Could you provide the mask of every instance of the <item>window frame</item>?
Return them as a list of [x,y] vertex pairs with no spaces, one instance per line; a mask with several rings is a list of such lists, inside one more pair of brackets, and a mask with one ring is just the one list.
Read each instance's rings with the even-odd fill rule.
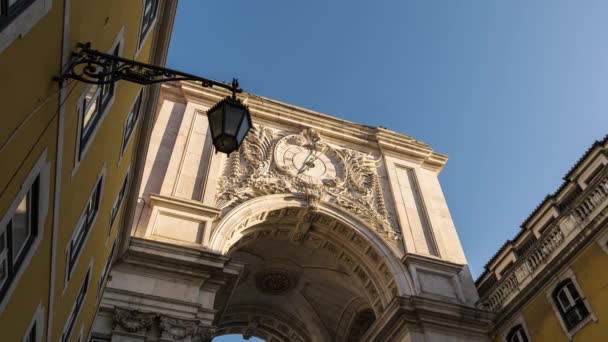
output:
[[[40,304],[39,304],[30,323],[29,324],[20,342],[41,342],[42,340],[44,325],[44,307]],[[34,338],[32,341],[31,336],[32,332],[34,332]]]
[[53,0],[29,0],[21,2],[18,6],[6,11],[6,15],[0,15],[0,43],[0,54],[16,40],[25,35],[34,28],[34,27],[42,18],[48,14],[52,6]]
[[[119,83],[114,82],[106,85],[97,85],[91,84],[86,86],[79,98],[76,106],[78,121],[74,163],[74,167],[72,173],[72,177],[75,174],[81,161],[85,158],[86,154],[103,122],[110,111],[115,100]],[[111,48],[106,52],[109,54],[115,54],[120,57],[123,53],[125,43],[124,36],[124,26],[119,32],[114,41]],[[84,121],[87,111],[92,103],[96,104],[95,112],[90,120],[86,125]],[[97,87],[92,97],[96,100],[87,102],[87,96],[93,87]],[[103,89],[109,89],[107,92]]]
[[[566,336],[570,339],[591,321],[597,321],[597,318],[594,313],[591,306],[580,287],[574,273],[571,269],[567,269],[555,279],[551,286],[547,287],[545,292],[546,298],[555,313],[556,317]],[[578,293],[588,312],[587,316],[570,329],[561,313],[561,308],[558,307],[559,304],[554,299],[554,293],[563,285],[566,280],[570,280],[572,284]]]
[[[584,299],[574,285],[571,279],[562,280],[555,288],[552,294],[552,297],[558,309],[561,319],[569,330],[570,331],[574,329],[586,319],[590,314],[590,313],[584,302]],[[580,318],[575,322],[571,322],[569,318],[572,313],[576,313]]]
[[113,261],[113,257],[115,252],[116,242],[116,240],[115,240],[110,251],[103,269],[101,273],[100,274],[100,278],[98,286],[97,296],[99,297],[100,294],[110,270],[112,261]]
[[[24,193],[19,195],[13,203],[14,210],[6,215],[0,226],[0,238],[3,242],[4,249],[0,254],[0,265],[6,268],[6,278],[0,281],[0,301],[4,301],[11,286],[17,277],[17,274],[21,271],[27,256],[31,254],[35,242],[39,234],[40,228],[40,222],[39,218],[40,212],[40,189],[41,175],[39,174],[34,179],[25,189]],[[16,210],[25,198],[27,210],[26,225],[28,230],[28,234],[16,254],[14,253],[13,238],[13,223]]]
[[[21,254],[19,257],[18,267],[14,267],[12,273],[2,285],[0,293],[0,316],[10,299],[12,293],[18,285],[22,275],[26,271],[38,248],[44,236],[45,231],[44,226],[47,217],[49,206],[50,172],[51,163],[47,160],[48,150],[45,149],[38,158],[25,178],[19,187],[19,192],[14,197],[12,202],[0,220],[0,230],[5,231],[2,227],[6,227],[16,211],[19,204],[24,196],[30,191],[34,182],[38,183],[37,209],[35,210],[36,218],[31,222],[37,225],[36,233],[32,238],[26,252]],[[10,253],[7,248],[7,254]],[[8,235],[4,236],[8,239]]]
[[530,342],[530,338],[529,338],[527,333],[526,330],[522,324],[517,324],[510,329],[505,338],[506,342],[516,342],[512,340],[514,336],[515,338],[515,334],[519,334],[519,336],[523,338],[518,342]]
[[[86,298],[91,281],[91,276],[93,265],[93,261],[92,258],[84,277],[84,278],[69,314],[62,330],[60,341],[63,342],[68,342],[71,335],[78,319],[79,314],[82,310],[83,305],[86,300]],[[82,334],[82,331],[79,333]]]
[[[105,164],[87,199],[81,214],[73,231],[72,235],[65,248],[66,261],[65,276],[65,284],[64,291],[71,279],[72,275],[78,264],[81,254],[99,215],[105,182]],[[91,204],[94,199],[94,211],[90,211]]]
[[510,342],[511,335],[513,331],[520,327],[525,335],[525,338],[527,338],[528,342],[532,342],[531,334],[530,334],[525,320],[524,319],[523,315],[519,314],[500,328],[500,333],[501,341],[506,342]]
[[[136,57],[138,55],[149,35],[152,31],[157,21],[160,4],[160,0],[142,0],[142,8],[137,45]],[[155,5],[154,14],[151,20],[145,21],[146,17],[145,15],[146,5],[148,1],[153,2]],[[147,26],[144,30],[144,26],[147,22]]]
[[[143,105],[144,101],[144,88],[140,88],[130,109],[126,117],[123,126],[123,133],[121,146],[120,157],[121,160],[131,140],[131,138],[139,123],[141,115]],[[131,122],[132,124],[129,128],[128,125]],[[131,119],[134,115],[135,119]]]
[[94,336],[90,338],[90,342],[110,342],[111,340],[112,339],[108,337],[104,337]]
[[119,212],[122,207],[122,203],[124,202],[124,198],[128,190],[128,186],[130,182],[130,175],[131,167],[129,166],[121,184],[121,187],[118,192],[116,196],[112,207],[110,211],[110,216],[108,232],[106,239],[110,237],[113,227]]
[[[0,267],[5,268],[6,275],[5,279],[0,280],[0,301],[4,300],[6,294],[16,275],[21,268],[27,255],[28,256],[40,229],[38,217],[40,204],[40,175],[38,175],[24,193],[13,202],[18,204],[14,211],[8,215],[0,227],[0,239],[3,249],[0,253]],[[15,212],[24,199],[26,202],[26,227],[28,231],[27,235],[19,249],[16,253],[13,244],[13,225]]]
[[0,32],[10,25],[14,20],[26,10],[29,6],[33,4],[35,0],[17,0],[15,4],[9,5],[7,0],[0,0]]

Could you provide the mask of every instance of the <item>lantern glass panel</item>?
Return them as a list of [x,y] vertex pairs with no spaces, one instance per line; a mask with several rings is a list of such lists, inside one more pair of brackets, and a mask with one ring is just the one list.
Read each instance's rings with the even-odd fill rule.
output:
[[250,123],[247,117],[244,117],[242,121],[238,132],[237,135],[237,142],[240,144],[242,142],[250,127]]
[[231,136],[235,136],[239,127],[239,125],[244,116],[244,112],[243,107],[236,104],[231,103],[227,105],[226,104],[225,119],[224,133]]
[[210,127],[213,139],[216,139],[221,133],[222,135],[223,121],[223,115],[222,114],[224,110],[224,106],[220,106],[220,107],[216,109],[212,112],[208,114]]

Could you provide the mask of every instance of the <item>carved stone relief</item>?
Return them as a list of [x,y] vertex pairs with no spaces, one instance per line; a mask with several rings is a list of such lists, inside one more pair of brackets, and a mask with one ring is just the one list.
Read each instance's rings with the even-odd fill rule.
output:
[[192,335],[196,334],[197,328],[197,323],[193,321],[188,321],[175,318],[171,317],[160,317],[160,327],[164,334],[168,335],[173,339],[180,340]]
[[292,289],[296,284],[298,279],[295,273],[291,272],[287,269],[278,267],[270,267],[259,272],[256,276],[256,285],[261,292],[275,295],[282,294]]
[[145,335],[153,326],[157,328],[164,340],[201,342],[210,342],[215,335],[215,328],[203,325],[197,320],[182,319],[154,313],[125,309],[116,307],[113,315],[114,328],[119,327],[125,331],[131,333],[138,333]]
[[148,330],[152,325],[156,319],[157,315],[153,313],[145,313],[135,310],[131,310],[116,308],[114,314],[114,324],[119,326],[123,329],[128,332],[133,333],[139,332],[143,330]]
[[299,194],[307,198],[309,208],[314,212],[318,203],[322,201],[339,207],[356,215],[368,224],[383,237],[388,240],[396,240],[399,236],[397,225],[389,217],[378,172],[378,160],[359,151],[333,147],[323,141],[318,132],[310,128],[304,130],[298,134],[280,136],[267,127],[255,126],[248,135],[239,151],[233,153],[230,158],[226,177],[220,182],[216,205],[221,208],[231,207],[250,199],[265,195],[287,193]]

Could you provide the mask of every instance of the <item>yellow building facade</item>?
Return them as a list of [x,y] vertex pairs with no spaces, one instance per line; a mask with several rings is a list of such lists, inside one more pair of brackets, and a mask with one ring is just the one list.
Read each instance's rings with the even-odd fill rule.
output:
[[481,305],[497,314],[492,329],[492,337],[495,341],[512,342],[608,341],[608,235],[608,135],[601,141],[595,142],[564,178],[564,184],[553,194],[548,196],[522,225],[522,229],[515,238],[506,242],[486,266],[485,271],[477,281]]
[[10,0],[0,2],[0,100],[3,104],[0,132],[0,309],[1,341],[88,341],[90,328],[114,254],[124,246],[127,227],[136,203],[143,158],[156,105],[158,86],[145,87],[122,81],[112,85],[96,86],[73,80],[58,83],[54,78],[62,75],[79,43],[91,42],[93,49],[157,66],[165,63],[177,2],[172,0],[95,0]]

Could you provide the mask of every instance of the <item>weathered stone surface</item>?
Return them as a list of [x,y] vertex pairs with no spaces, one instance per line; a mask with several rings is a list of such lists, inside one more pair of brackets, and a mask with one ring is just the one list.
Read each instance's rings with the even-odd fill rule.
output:
[[[418,341],[485,340],[487,317],[472,306],[478,300],[437,176],[446,159],[421,142],[385,129],[363,126],[252,95],[242,95],[253,115],[254,127],[239,150],[228,157],[213,152],[205,120],[205,110],[227,94],[186,82],[162,90],[174,94],[161,103],[146,165],[131,245],[125,257],[114,267],[104,295],[96,332],[106,336],[126,332],[103,325],[103,318],[119,308],[159,314],[145,334],[148,341],[198,341],[216,335],[238,333],[246,337],[257,336],[268,341]],[[462,334],[452,328],[462,325]]]

